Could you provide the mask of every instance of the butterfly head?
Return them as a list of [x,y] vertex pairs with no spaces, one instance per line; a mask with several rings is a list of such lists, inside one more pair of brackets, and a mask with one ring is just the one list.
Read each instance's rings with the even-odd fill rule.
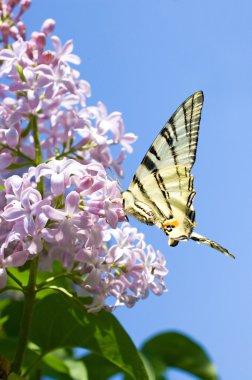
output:
[[173,218],[174,219],[170,219],[163,222],[161,228],[168,237],[169,235],[169,245],[172,246],[176,246],[179,242],[180,241],[186,241],[188,240],[192,230],[192,228],[186,228],[185,224],[180,224],[177,219]]

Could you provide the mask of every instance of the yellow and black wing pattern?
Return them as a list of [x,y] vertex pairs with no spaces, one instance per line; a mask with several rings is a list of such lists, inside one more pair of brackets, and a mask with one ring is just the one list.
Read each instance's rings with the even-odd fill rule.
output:
[[185,241],[189,239],[208,245],[231,257],[234,257],[228,251],[217,243],[193,232],[195,225],[195,212],[193,206],[193,199],[195,195],[194,184],[194,178],[191,174],[191,168],[195,162],[201,113],[203,102],[203,92],[201,91],[195,93],[182,103],[162,129],[152,144],[139,166],[127,191],[123,192],[124,207],[126,214],[131,214],[142,222],[151,225],[155,225],[164,231],[169,238],[169,244],[172,246],[178,245],[179,241]]

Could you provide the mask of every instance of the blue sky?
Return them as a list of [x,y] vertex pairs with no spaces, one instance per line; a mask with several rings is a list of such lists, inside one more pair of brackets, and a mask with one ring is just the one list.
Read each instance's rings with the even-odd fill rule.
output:
[[[168,293],[161,297],[150,296],[130,310],[123,307],[115,314],[138,346],[154,334],[167,330],[176,329],[189,335],[204,345],[213,359],[223,380],[250,380],[252,376],[252,309],[251,305],[252,287],[251,217],[252,207],[251,195],[252,105],[252,3],[248,1],[156,0],[76,0],[72,1],[52,0],[34,1],[25,18],[29,32],[39,29],[45,18],[53,18],[57,21],[55,33],[64,41],[73,39],[76,53],[81,57],[82,63],[79,68],[82,78],[90,81],[92,92],[91,105],[102,99],[110,112],[122,111],[127,132],[133,132],[139,136],[132,155],[128,157],[124,165],[125,175],[122,185],[126,189],[144,154],[163,125],[183,100],[196,91],[204,90],[205,100],[202,116],[197,159],[193,171],[197,195],[195,201],[197,225],[196,231],[223,244],[236,256],[236,260],[232,260],[209,248],[192,242],[182,243],[176,248],[168,248],[166,236],[156,228],[143,225],[132,219],[130,223],[146,234],[146,240],[166,255],[169,272],[167,279]],[[183,380],[189,378],[181,373],[173,373],[171,380]]]

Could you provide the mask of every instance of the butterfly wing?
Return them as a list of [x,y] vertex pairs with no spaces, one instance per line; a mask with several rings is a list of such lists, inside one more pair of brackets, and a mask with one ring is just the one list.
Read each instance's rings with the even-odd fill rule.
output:
[[190,238],[198,243],[202,243],[207,245],[219,251],[227,256],[233,258],[234,260],[235,256],[230,253],[227,249],[223,247],[218,243],[207,238],[194,232],[193,231]]
[[[198,137],[198,133],[203,101],[203,92],[199,91],[192,95],[177,109],[156,138],[141,163],[127,191],[123,193],[126,214],[127,213],[131,214],[143,222],[149,224],[154,224],[166,231],[169,232],[163,225],[176,219],[182,231],[177,226],[175,235],[182,240],[182,236],[188,238],[194,224],[194,218],[195,214],[192,205],[192,200],[195,194],[193,187],[193,178],[190,174],[190,170],[195,161]],[[175,226],[171,227],[175,230]]]
[[193,184],[193,176],[190,175],[189,169],[181,165],[179,166],[173,166],[160,169],[151,173],[140,180],[135,177],[128,191],[124,193],[126,195],[125,202],[125,206],[129,205],[128,199],[131,199],[131,209],[124,208],[126,211],[146,224],[154,224],[165,232],[170,238],[169,245],[175,245],[180,240],[188,240],[195,224],[195,214],[192,202],[195,195]]
[[123,192],[123,196],[125,212],[132,215],[144,223],[151,225],[155,225],[163,230],[169,237],[169,244],[173,246],[177,245],[179,241],[184,240],[192,239],[210,246],[229,256],[233,257],[227,250],[219,244],[192,232],[195,225],[195,212],[193,206],[193,199],[196,193],[193,186],[194,178],[190,173],[192,167],[195,162],[198,138],[198,134],[203,102],[203,92],[199,91],[192,95],[177,109],[156,138],[142,161],[127,191]]
[[154,171],[166,167],[181,165],[185,166],[190,170],[195,162],[199,127],[203,102],[203,92],[199,91],[192,95],[186,100],[182,104],[175,112],[169,120],[164,126],[152,144],[142,161],[135,175],[140,180]]

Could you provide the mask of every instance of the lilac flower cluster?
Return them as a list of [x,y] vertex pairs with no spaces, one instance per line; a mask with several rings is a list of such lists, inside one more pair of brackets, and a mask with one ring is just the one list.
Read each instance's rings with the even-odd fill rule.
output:
[[[159,295],[166,289],[163,280],[167,272],[163,256],[144,242],[143,236],[125,222],[118,228],[118,223],[125,220],[121,196],[116,181],[109,180],[105,168],[113,167],[119,176],[123,176],[122,164],[126,152],[131,153],[131,144],[137,139],[133,133],[125,133],[121,114],[117,112],[109,113],[100,101],[97,106],[89,106],[85,103],[90,95],[90,85],[86,81],[79,79],[79,72],[72,68],[71,64],[79,64],[81,59],[72,53],[74,44],[70,41],[62,45],[58,37],[51,36],[52,50],[46,50],[48,36],[53,32],[56,23],[50,19],[45,21],[40,32],[33,32],[29,41],[25,36],[25,27],[20,20],[20,16],[31,5],[29,0],[10,0],[0,3],[0,29],[3,45],[0,51],[0,76],[2,80],[0,87],[0,168],[1,172],[0,187],[0,288],[6,287],[7,267],[19,267],[39,255],[40,270],[50,270],[53,260],[60,260],[72,278],[93,301],[87,308],[93,312],[105,307],[111,310],[118,305],[133,306],[138,299],[146,297],[149,290]],[[119,155],[115,160],[112,155],[113,146],[119,146]],[[112,297],[112,306],[107,305]]]
[[26,28],[24,24],[20,18],[25,11],[30,7],[31,0],[9,0],[7,1],[1,0],[0,5],[0,31],[2,38],[2,42],[4,46],[8,46],[10,39],[16,39],[20,36],[25,39],[26,32]]

